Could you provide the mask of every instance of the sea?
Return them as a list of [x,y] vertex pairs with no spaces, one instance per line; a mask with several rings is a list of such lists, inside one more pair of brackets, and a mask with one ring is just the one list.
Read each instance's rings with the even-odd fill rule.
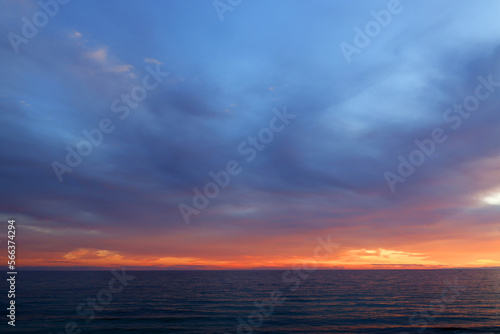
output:
[[0,333],[177,333],[285,333],[399,333],[500,333],[500,269],[388,270],[307,270],[295,268],[288,270],[234,270],[208,271],[204,270],[132,271],[125,268],[112,270],[90,271],[19,271],[16,277],[15,292],[15,323],[9,317],[8,281],[2,279],[0,301],[3,311]]

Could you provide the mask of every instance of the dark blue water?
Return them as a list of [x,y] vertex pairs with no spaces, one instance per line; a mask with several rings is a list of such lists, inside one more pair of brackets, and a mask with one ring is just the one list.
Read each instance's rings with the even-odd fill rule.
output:
[[[469,333],[500,333],[500,270],[382,270],[378,271],[291,271],[287,273],[283,271],[131,271],[126,273],[135,277],[129,277],[122,283],[115,279],[110,283],[114,276],[110,271],[46,272],[20,272],[17,277],[16,306],[16,327],[7,326],[6,310],[0,328],[1,333],[227,333]],[[1,303],[5,311],[8,290],[3,279]]]

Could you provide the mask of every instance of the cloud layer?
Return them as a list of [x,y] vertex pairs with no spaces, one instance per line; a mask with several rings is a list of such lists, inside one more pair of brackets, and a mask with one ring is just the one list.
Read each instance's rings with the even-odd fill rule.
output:
[[[493,14],[499,5],[493,1],[441,3],[401,1],[402,10],[348,65],[339,46],[341,42],[354,43],[356,25],[362,27],[373,18],[369,12],[387,9],[387,2],[356,3],[287,1],[287,5],[262,1],[244,2],[220,20],[210,2],[163,2],[148,7],[138,1],[68,3],[15,54],[7,36],[0,41],[1,196],[0,212],[3,220],[13,216],[17,220],[25,265],[70,266],[140,265],[165,267],[191,265],[195,268],[232,267],[276,267],[302,260],[313,252],[316,237],[330,234],[342,245],[334,259],[323,265],[344,267],[378,265],[473,266],[500,265],[498,251],[500,206],[482,200],[500,193],[500,111],[500,51],[497,33],[500,24]],[[193,187],[203,191],[204,186],[233,159],[243,170],[186,224],[178,207],[182,202],[194,208]],[[111,119],[114,129],[59,183],[52,162],[66,163],[67,147],[77,150],[86,130],[98,129],[101,119]],[[398,173],[399,155],[406,159],[418,148],[414,141],[430,138],[437,127],[448,137],[392,192],[383,173]],[[22,34],[23,16],[29,19],[40,9],[36,2],[8,2],[0,18],[0,35]],[[275,111],[285,109],[295,117],[248,161],[249,154],[241,154],[240,144],[270,127]],[[446,112],[475,93],[476,87],[491,75],[491,92],[472,113]],[[170,73],[135,106],[133,98],[153,68]],[[130,110],[126,117],[112,108],[115,99]]]

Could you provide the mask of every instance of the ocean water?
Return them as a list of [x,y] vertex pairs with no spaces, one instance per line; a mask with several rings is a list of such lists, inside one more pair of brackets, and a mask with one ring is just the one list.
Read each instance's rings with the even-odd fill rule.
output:
[[125,271],[126,278],[119,269],[114,275],[111,271],[18,272],[16,286],[16,327],[7,325],[7,285],[4,279],[0,300],[4,313],[0,333],[249,333],[500,333],[500,270],[404,270],[288,271]]

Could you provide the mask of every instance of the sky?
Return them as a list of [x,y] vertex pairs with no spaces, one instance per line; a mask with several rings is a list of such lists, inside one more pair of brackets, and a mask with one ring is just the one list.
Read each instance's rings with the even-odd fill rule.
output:
[[[499,3],[495,1],[372,1],[368,2],[288,0],[112,1],[1,0],[0,19],[0,197],[1,241],[7,243],[7,220],[16,219],[17,265],[26,268],[103,268],[116,267],[170,269],[274,269],[314,262],[317,267],[341,269],[500,267],[500,38]],[[317,248],[326,244],[337,245],[319,259]]]

